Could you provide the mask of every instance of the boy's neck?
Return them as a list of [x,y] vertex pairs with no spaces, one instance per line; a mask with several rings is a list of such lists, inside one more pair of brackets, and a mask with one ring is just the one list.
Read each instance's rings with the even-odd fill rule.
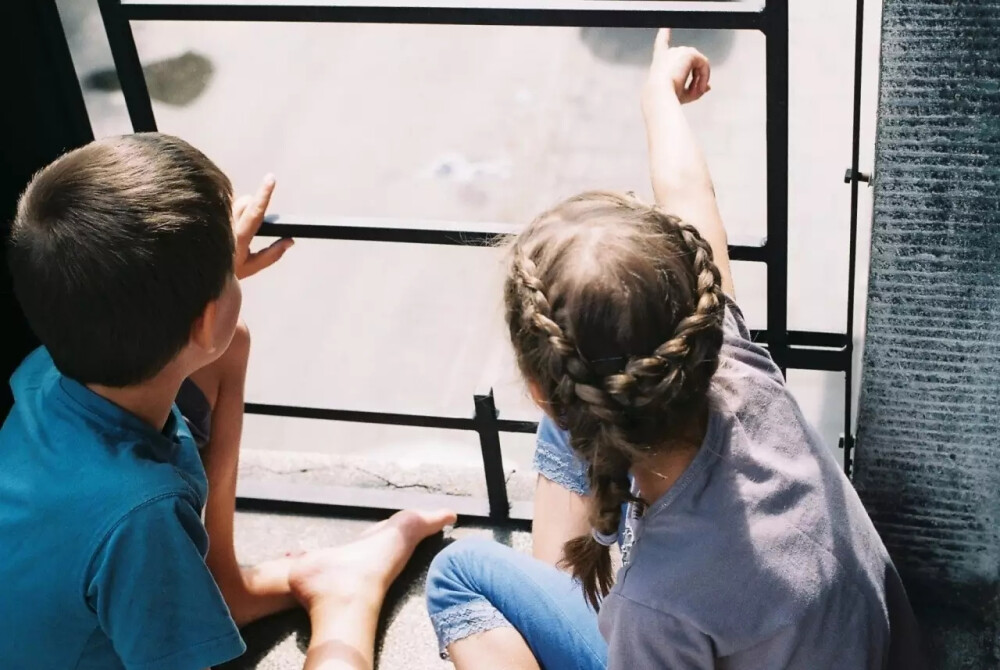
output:
[[165,369],[155,377],[139,384],[123,387],[111,387],[95,384],[88,384],[87,388],[144,421],[158,431],[162,431],[168,420],[172,407],[184,378],[176,375]]

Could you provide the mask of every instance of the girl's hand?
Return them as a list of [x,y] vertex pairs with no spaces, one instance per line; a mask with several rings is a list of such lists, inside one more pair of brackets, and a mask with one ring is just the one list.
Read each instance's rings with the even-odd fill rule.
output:
[[670,29],[661,29],[656,37],[652,62],[644,91],[644,99],[657,98],[666,95],[675,97],[680,103],[685,104],[697,100],[710,90],[710,64],[707,58],[693,47],[670,47]]

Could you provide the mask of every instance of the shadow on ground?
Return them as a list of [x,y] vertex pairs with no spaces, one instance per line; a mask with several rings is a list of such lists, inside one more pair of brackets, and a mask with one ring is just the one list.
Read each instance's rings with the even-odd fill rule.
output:
[[[152,99],[176,106],[186,106],[195,101],[206,89],[214,72],[212,62],[206,57],[190,50],[178,56],[153,62],[143,66],[143,70],[149,94]],[[83,85],[88,88],[103,91],[120,91],[120,84],[116,69],[108,68],[91,72],[83,78]]]

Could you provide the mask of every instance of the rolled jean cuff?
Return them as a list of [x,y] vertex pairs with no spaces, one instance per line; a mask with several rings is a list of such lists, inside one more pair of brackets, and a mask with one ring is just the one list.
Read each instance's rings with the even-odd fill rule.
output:
[[431,621],[438,638],[440,655],[443,660],[448,658],[447,647],[455,642],[476,634],[503,627],[512,627],[511,623],[491,603],[484,599],[479,599],[453,606],[430,615]]

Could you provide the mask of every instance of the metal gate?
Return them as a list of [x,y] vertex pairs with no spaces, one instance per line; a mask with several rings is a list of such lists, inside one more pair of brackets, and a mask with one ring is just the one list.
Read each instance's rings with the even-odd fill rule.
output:
[[[858,183],[869,179],[858,171],[863,0],[858,0],[855,42],[854,117],[852,164],[844,178],[851,186],[847,327],[844,333],[788,330],[787,321],[788,277],[788,141],[789,29],[788,0],[767,0],[756,6],[749,3],[629,0],[378,0],[279,0],[267,5],[249,0],[98,0],[134,132],[157,130],[155,118],[130,24],[134,20],[179,21],[258,21],[536,26],[681,28],[758,30],[766,37],[766,237],[755,244],[730,246],[731,260],[765,263],[767,283],[766,329],[752,332],[755,340],[765,344],[782,371],[791,368],[842,372],[845,376],[844,468],[850,474],[852,445],[852,383],[854,286]],[[434,416],[253,403],[245,405],[249,414],[471,431],[479,434],[488,497],[487,501],[454,496],[444,501],[465,517],[522,525],[530,519],[530,509],[510,508],[500,446],[500,432],[531,433],[536,423],[501,419],[490,388],[474,394],[469,417]],[[487,246],[499,236],[517,232],[517,227],[474,224],[406,224],[375,221],[325,222],[277,220],[265,222],[260,235],[311,239],[470,246]],[[242,507],[323,511],[336,514],[375,515],[427,502],[427,495],[393,491],[386,492],[328,487],[321,495],[303,495],[291,487],[259,487],[252,495],[239,498]]]

